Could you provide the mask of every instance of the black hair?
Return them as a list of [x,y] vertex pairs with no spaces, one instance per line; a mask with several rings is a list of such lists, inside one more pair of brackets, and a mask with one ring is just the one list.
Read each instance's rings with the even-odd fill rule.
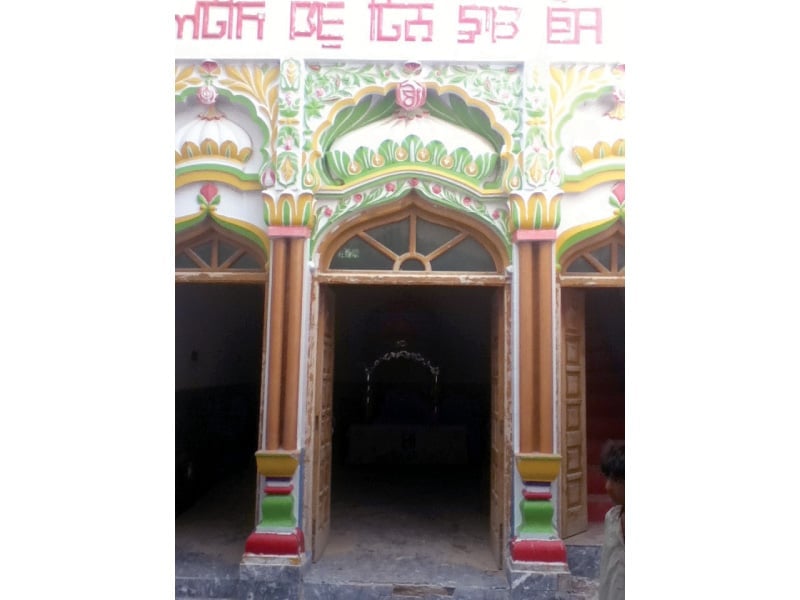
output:
[[625,445],[623,440],[608,440],[604,445],[601,454],[600,468],[602,473],[606,478],[616,482],[624,483],[625,479],[625,468],[624,464],[625,452]]

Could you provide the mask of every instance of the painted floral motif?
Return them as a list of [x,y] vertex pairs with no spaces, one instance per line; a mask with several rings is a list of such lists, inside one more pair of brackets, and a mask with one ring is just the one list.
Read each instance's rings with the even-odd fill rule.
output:
[[218,93],[214,87],[210,85],[206,85],[199,88],[196,95],[198,99],[202,104],[206,105],[210,105],[214,104],[218,96]]
[[218,97],[218,93],[214,84],[217,77],[221,72],[217,63],[213,61],[203,61],[198,68],[198,71],[203,80],[204,85],[197,90],[196,96],[201,103],[205,105],[213,105]]
[[200,74],[207,77],[217,77],[220,73],[219,65],[213,61],[203,61],[199,67]]
[[[549,123],[546,112],[548,102],[544,76],[539,69],[533,69],[531,73],[531,82],[527,89],[524,104],[526,131],[524,141],[525,152],[524,161],[524,175],[528,185],[535,187],[542,185],[549,170],[553,167],[555,159],[554,153],[549,146]],[[517,189],[516,186],[509,189]]]
[[402,67],[403,72],[408,75],[417,75],[421,73],[421,69],[422,65],[416,62],[405,62]]
[[515,65],[486,67],[482,66],[443,65],[432,67],[430,71],[424,75],[425,79],[434,81],[442,85],[460,85],[470,97],[485,102],[495,112],[494,116],[513,136],[513,147],[506,149],[515,152],[521,151],[519,143],[522,129],[522,113],[519,99],[522,97],[523,83],[521,70]]
[[215,207],[219,205],[221,199],[218,188],[214,183],[205,183],[200,189],[197,197],[197,201],[201,208],[206,208]]
[[304,113],[305,120],[304,125],[308,138],[315,128],[315,124],[325,118],[330,108],[337,102],[343,99],[354,97],[361,88],[371,85],[384,85],[400,79],[400,72],[396,66],[383,64],[356,66],[349,67],[340,63],[327,65],[309,64],[304,86],[306,103]]
[[300,172],[300,151],[302,144],[301,139],[300,120],[302,101],[302,95],[300,89],[300,70],[297,61],[288,60],[281,63],[280,92],[278,99],[278,123],[276,141],[276,148],[277,152],[276,161],[279,166],[277,170],[278,182],[283,186],[292,186],[297,184],[297,176]]
[[[213,86],[216,79],[220,75],[220,70],[218,64],[212,61],[204,61],[199,66],[191,65],[180,68],[176,66],[175,87],[175,93],[179,93],[189,87],[197,86],[203,83],[205,87]],[[209,104],[209,102],[204,102],[198,91],[198,98],[205,104]],[[195,75],[195,68],[199,74],[199,77]]]

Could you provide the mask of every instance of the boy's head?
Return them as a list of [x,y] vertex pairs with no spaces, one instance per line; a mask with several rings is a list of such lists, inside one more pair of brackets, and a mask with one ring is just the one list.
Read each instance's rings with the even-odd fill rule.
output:
[[601,461],[600,465],[601,471],[606,479],[606,491],[614,503],[624,505],[625,468],[624,467],[624,441],[614,440],[609,440],[604,446],[601,453]]

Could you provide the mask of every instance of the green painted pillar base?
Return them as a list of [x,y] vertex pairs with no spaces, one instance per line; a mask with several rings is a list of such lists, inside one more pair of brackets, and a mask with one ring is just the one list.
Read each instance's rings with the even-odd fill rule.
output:
[[260,512],[260,521],[246,543],[246,552],[254,554],[293,555],[304,552],[304,543],[302,530],[298,528],[297,501],[294,493],[294,482],[299,464],[298,452],[289,452],[281,450],[260,450],[255,453],[258,472],[264,479],[264,486],[261,491]]
[[511,543],[511,554],[512,560],[523,563],[544,563],[566,565],[566,549],[564,543],[559,538],[553,523],[554,509],[552,502],[551,486],[556,479],[560,469],[561,457],[553,454],[533,453],[516,455],[518,472],[523,483],[523,499],[520,504],[521,522]]

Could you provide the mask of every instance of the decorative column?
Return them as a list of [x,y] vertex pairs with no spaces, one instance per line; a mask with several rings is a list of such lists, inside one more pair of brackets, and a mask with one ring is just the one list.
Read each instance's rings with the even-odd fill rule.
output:
[[313,195],[300,181],[301,170],[306,161],[301,142],[301,64],[291,58],[281,62],[278,101],[278,112],[275,124],[275,147],[262,176],[265,221],[271,248],[266,369],[267,382],[266,407],[266,421],[261,423],[260,448],[256,453],[257,469],[263,483],[260,499],[260,521],[246,543],[245,554],[290,558],[290,564],[301,562],[305,549],[298,496],[295,492],[302,481],[302,449],[298,448],[297,434],[300,393],[301,336],[303,308],[303,280],[305,272],[305,250],[313,225]]
[[553,322],[553,305],[554,277],[553,250],[559,218],[561,190],[554,186],[547,186],[534,191],[512,192],[509,197],[514,241],[518,250],[518,278],[519,300],[518,328],[519,386],[519,451],[515,463],[524,487],[520,509],[521,521],[511,542],[511,557],[514,562],[566,564],[566,550],[553,525],[552,487],[559,473],[561,457],[554,453],[553,426],[554,381]]
[[302,531],[299,527],[299,506],[293,491],[302,479],[298,472],[300,450],[297,445],[298,409],[300,397],[300,369],[303,282],[305,245],[310,233],[310,210],[303,210],[313,203],[311,192],[292,193],[285,191],[276,195],[266,190],[263,194],[268,225],[267,230],[271,245],[271,257],[269,303],[269,330],[268,335],[266,428],[262,428],[261,448],[256,454],[258,472],[264,479],[263,495],[261,501],[261,521],[246,543],[246,553],[265,555],[301,555],[305,551]]

